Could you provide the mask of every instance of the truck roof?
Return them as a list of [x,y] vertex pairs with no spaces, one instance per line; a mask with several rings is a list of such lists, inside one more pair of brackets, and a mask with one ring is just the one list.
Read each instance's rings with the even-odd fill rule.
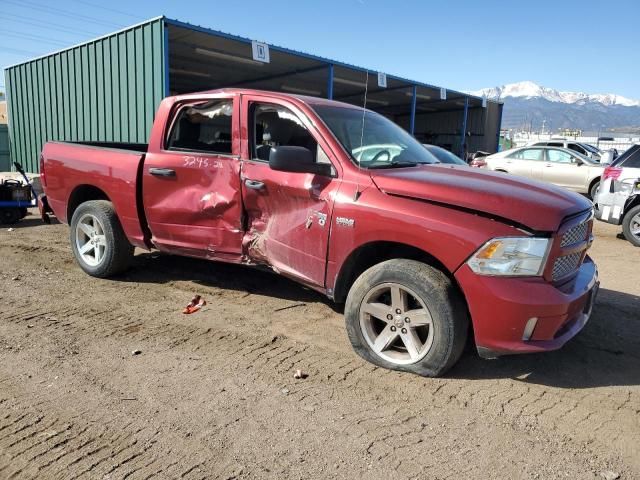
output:
[[358,109],[363,108],[356,105],[323,98],[297,94],[255,89],[233,88],[222,88],[220,89],[216,89],[177,95],[175,96],[182,97],[201,96],[204,94],[211,95],[223,93],[254,95],[267,94],[272,97],[284,99],[297,99],[311,105],[322,105]]

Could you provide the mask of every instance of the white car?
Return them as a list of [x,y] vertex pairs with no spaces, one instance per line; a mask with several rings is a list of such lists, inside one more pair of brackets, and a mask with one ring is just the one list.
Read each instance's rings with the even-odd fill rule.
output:
[[596,147],[595,146],[571,140],[561,139],[553,139],[546,141],[540,141],[529,144],[528,146],[544,146],[565,148],[574,151],[595,161],[600,161],[603,152]]
[[640,246],[640,144],[635,144],[617,158],[612,165],[606,168],[603,173],[601,183],[602,187],[599,191],[594,201],[596,205],[596,218],[603,221],[617,225],[622,225],[625,238],[636,246]]
[[547,182],[579,193],[586,194],[593,199],[599,188],[601,176],[604,170],[605,166],[572,150],[557,147],[527,146],[499,152],[482,159],[481,168],[513,174]]

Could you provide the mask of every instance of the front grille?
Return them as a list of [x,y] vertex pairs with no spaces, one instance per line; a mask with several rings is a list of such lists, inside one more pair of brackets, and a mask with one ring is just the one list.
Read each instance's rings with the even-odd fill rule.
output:
[[554,281],[559,279],[574,271],[579,267],[582,254],[582,252],[577,252],[565,256],[559,257],[555,260],[552,273],[552,278]]
[[587,240],[589,221],[584,222],[571,228],[563,235],[561,243],[561,247],[565,247]]

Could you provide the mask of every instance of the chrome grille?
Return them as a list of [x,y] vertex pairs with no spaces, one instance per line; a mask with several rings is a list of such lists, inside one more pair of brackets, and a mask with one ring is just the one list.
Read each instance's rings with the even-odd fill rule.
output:
[[573,227],[566,232],[563,236],[561,242],[561,247],[565,247],[571,245],[587,240],[588,230],[589,221],[585,221],[585,222]]
[[580,264],[580,260],[583,252],[577,252],[562,257],[558,257],[555,261],[552,273],[552,277],[554,281],[559,279],[572,272],[578,268]]

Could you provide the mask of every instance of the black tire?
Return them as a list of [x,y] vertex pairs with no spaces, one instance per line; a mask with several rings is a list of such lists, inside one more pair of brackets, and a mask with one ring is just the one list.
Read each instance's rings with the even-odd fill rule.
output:
[[592,201],[594,201],[600,187],[600,181],[595,181],[591,186],[589,191],[589,195]]
[[20,208],[14,208],[10,207],[8,208],[0,208],[0,224],[14,224],[18,222],[21,218],[20,213]]
[[25,218],[28,214],[28,209],[23,207],[23,208],[20,209],[20,217],[21,219]]
[[[70,241],[73,253],[79,266],[89,275],[100,278],[106,278],[123,272],[130,266],[133,256],[134,248],[127,239],[111,202],[104,200],[92,200],[81,204],[74,212],[70,225]],[[106,246],[104,257],[97,265],[91,265],[85,262],[79,252],[76,240],[78,221],[87,214],[92,215],[97,218],[103,227]]]
[[623,230],[624,237],[631,243],[635,246],[640,247],[640,237],[633,234],[631,230],[632,228],[632,221],[636,215],[640,215],[640,205],[637,205],[628,211],[625,215],[622,222]]
[[[355,281],[348,294],[345,307],[346,329],[353,348],[361,357],[374,364],[384,368],[410,372],[424,376],[433,377],[442,375],[456,363],[462,354],[468,334],[469,322],[466,306],[458,290],[444,273],[424,263],[406,259],[393,259],[376,265],[368,269]],[[399,284],[415,292],[431,314],[433,329],[433,342],[426,355],[415,363],[399,364],[387,360],[378,355],[368,344],[360,324],[360,309],[369,291],[387,283]]]

